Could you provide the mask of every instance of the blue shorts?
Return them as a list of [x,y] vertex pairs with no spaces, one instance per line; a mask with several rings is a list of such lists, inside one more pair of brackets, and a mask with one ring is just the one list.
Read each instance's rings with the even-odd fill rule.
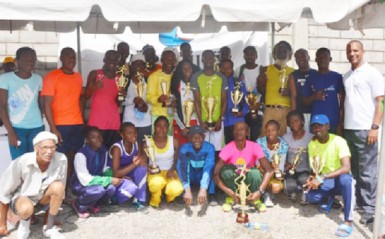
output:
[[84,127],[83,123],[78,125],[62,125],[56,126],[57,129],[60,133],[62,137],[62,141],[58,148],[57,147],[57,151],[65,154],[71,151],[75,153],[84,145]]

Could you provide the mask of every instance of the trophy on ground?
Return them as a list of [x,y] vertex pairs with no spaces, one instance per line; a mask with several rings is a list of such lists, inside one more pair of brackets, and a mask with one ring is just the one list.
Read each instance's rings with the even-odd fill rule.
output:
[[144,136],[145,138],[146,146],[144,149],[145,152],[149,159],[149,170],[151,174],[156,174],[160,173],[160,169],[158,165],[156,165],[155,160],[155,148],[152,146],[151,141],[152,137],[150,135],[146,135]]
[[280,84],[279,93],[282,95],[286,95],[288,91],[288,86],[287,81],[288,83],[288,77],[286,73],[286,61],[283,61],[281,65],[281,70],[279,72],[279,78]]
[[232,113],[238,113],[239,111],[238,106],[242,99],[244,94],[243,93],[240,89],[241,87],[241,81],[240,83],[239,81],[235,83],[235,85],[234,89],[231,93],[231,99],[234,105],[234,106],[231,110]]
[[295,155],[293,160],[292,167],[289,171],[290,175],[294,175],[296,170],[296,168],[301,161],[302,157],[301,158],[302,153],[306,153],[307,149],[305,148],[299,148],[299,149],[295,151]]
[[120,67],[119,67],[117,71],[116,72],[117,76],[115,81],[118,89],[118,101],[123,101],[125,97],[124,93],[121,92],[124,91],[126,86],[127,86],[128,82],[128,80],[125,76],[125,71],[127,70],[125,65],[124,65]]
[[145,97],[144,96],[144,93],[146,89],[147,85],[144,79],[144,75],[138,71],[136,72],[136,76],[138,80],[138,82],[134,84],[136,95],[141,98]]
[[248,93],[245,100],[246,100],[246,102],[249,106],[250,109],[249,110],[252,119],[257,119],[258,117],[258,111],[257,113],[259,106],[259,98],[256,94],[252,93],[250,86],[247,91]]
[[211,78],[208,82],[207,80],[207,85],[206,87],[208,88],[209,94],[208,96],[202,96],[203,108],[203,109],[207,115],[207,122],[206,122],[209,131],[213,131],[215,127],[215,123],[217,123],[213,121],[213,115],[216,110],[217,109],[219,104],[219,100],[211,94],[212,86],[214,78]]
[[249,219],[248,215],[245,211],[247,194],[251,192],[245,182],[246,178],[246,173],[250,170],[246,168],[246,165],[241,165],[243,166],[238,168],[237,167],[236,172],[240,172],[239,177],[235,178],[234,182],[238,187],[236,190],[235,194],[240,198],[241,210],[242,211],[237,214],[236,222],[239,223],[248,223]]

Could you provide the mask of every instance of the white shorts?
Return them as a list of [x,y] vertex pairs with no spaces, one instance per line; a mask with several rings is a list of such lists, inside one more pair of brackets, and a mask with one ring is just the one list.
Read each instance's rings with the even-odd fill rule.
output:
[[222,148],[224,136],[224,128],[223,123],[222,121],[222,125],[220,130],[218,131],[209,131],[205,132],[205,141],[206,141],[214,145],[215,149],[215,151],[220,151],[223,147]]

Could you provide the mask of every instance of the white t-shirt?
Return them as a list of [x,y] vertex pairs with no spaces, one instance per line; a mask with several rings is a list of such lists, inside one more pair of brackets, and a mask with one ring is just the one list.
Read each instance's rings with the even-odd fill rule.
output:
[[[148,108],[147,112],[141,113],[143,112],[138,112],[136,108],[135,110],[135,105],[133,102],[134,98],[137,96],[135,88],[135,83],[131,80],[130,84],[127,90],[127,93],[125,101],[125,108],[123,116],[123,122],[129,122],[133,123],[136,127],[146,127],[151,125],[151,116],[150,112],[151,108],[151,104],[147,104]],[[146,90],[144,90],[143,99],[146,100],[145,95],[146,97]]]
[[376,97],[384,95],[385,89],[384,79],[379,71],[367,63],[354,70],[350,69],[343,77],[343,82],[345,87],[346,95],[344,106],[345,108],[345,114],[344,125],[345,129],[358,130],[370,130],[373,121],[376,103]]
[[[240,78],[240,80],[244,80],[246,88],[246,90],[251,89],[251,91],[255,91],[253,90],[256,89],[257,85],[257,79],[260,73],[260,65],[259,65],[253,69],[249,69],[245,68],[243,70],[242,75]],[[237,72],[234,76],[238,77],[240,72],[240,67],[238,70],[237,68]]]

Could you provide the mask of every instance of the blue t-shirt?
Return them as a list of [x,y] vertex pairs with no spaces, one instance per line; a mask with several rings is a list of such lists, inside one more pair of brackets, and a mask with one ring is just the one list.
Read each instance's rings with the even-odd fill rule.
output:
[[306,82],[310,79],[314,77],[315,74],[317,74],[317,71],[313,69],[308,70],[310,71],[304,72],[297,70],[295,70],[292,74],[294,78],[297,92],[297,97],[296,101],[297,105],[297,110],[301,112],[302,113],[311,113],[311,107],[309,106],[305,106],[303,103],[303,93],[305,86]]
[[42,126],[43,124],[41,113],[38,104],[38,99],[39,93],[42,88],[42,79],[40,75],[34,73],[29,79],[23,79],[19,77],[13,72],[9,72],[1,75],[0,78],[0,88],[8,91],[8,112],[11,123],[13,127],[27,129],[36,128]]
[[311,106],[311,111],[312,115],[319,114],[324,114],[328,116],[330,123],[331,127],[337,127],[339,120],[339,108],[338,93],[342,93],[343,89],[342,75],[334,71],[330,71],[325,74],[321,74],[318,72],[306,82],[305,87],[303,93],[306,97],[313,95],[317,91],[324,90],[326,94],[325,100],[314,100]]

